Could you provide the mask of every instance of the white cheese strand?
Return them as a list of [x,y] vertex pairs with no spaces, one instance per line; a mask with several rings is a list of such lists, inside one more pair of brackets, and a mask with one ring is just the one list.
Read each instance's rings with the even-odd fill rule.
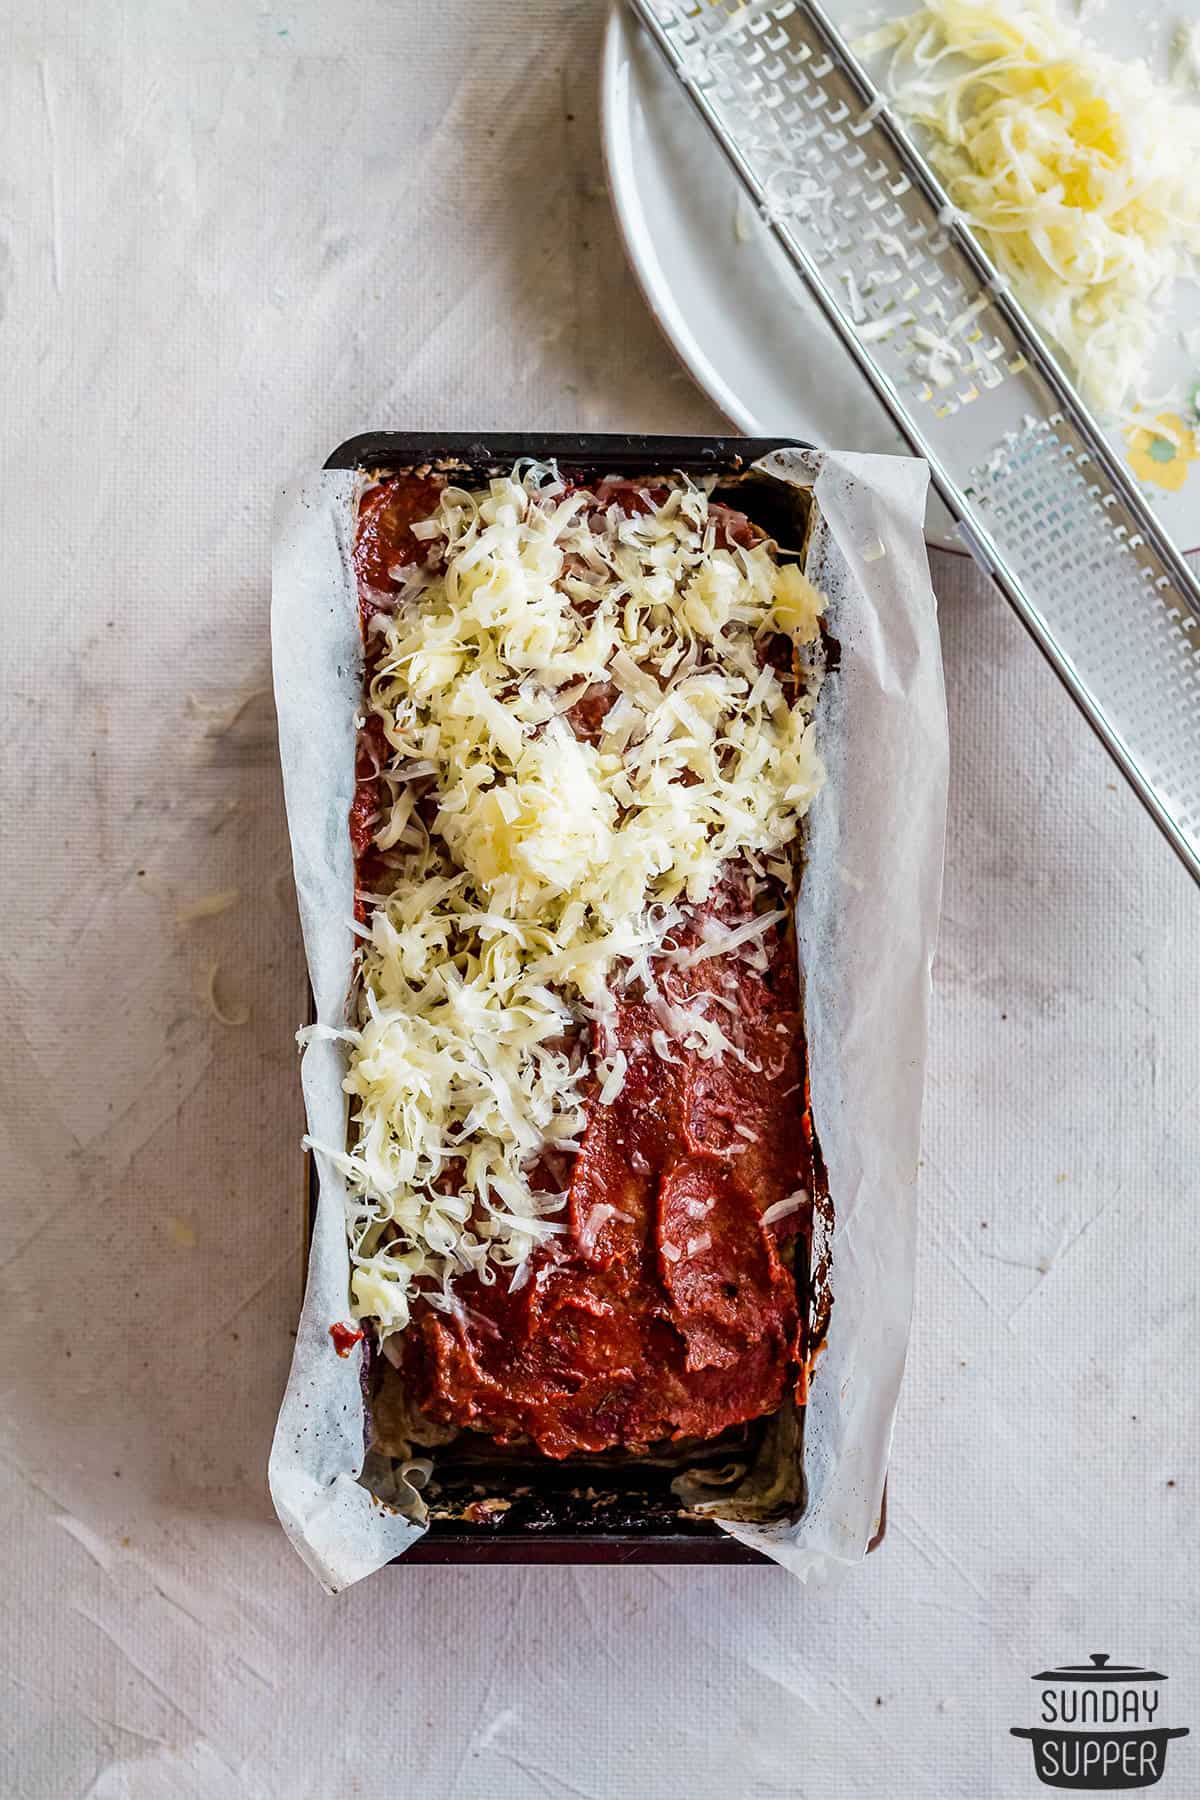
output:
[[762,1224],[769,1226],[778,1222],[803,1208],[809,1202],[806,1190],[801,1189],[767,1207],[762,1214]]
[[[1144,61],[1125,63],[1085,44],[1077,28],[1042,0],[1003,6],[980,0],[935,0],[871,36],[867,48],[893,47],[889,81],[894,103],[929,134],[928,155],[959,209],[1035,321],[1067,354],[1089,401],[1110,413],[1142,395],[1154,342],[1173,316],[1165,293],[1173,279],[1194,274],[1200,250],[1200,111],[1174,88],[1157,82]],[[932,347],[931,380],[946,372],[947,358]]]

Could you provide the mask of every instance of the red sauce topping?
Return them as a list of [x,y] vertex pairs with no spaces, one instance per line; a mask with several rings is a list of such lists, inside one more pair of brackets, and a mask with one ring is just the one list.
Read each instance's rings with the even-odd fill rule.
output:
[[811,1181],[810,1145],[805,1120],[794,945],[789,933],[777,931],[764,974],[731,957],[709,959],[681,977],[665,964],[657,971],[661,986],[674,999],[706,987],[724,993],[723,978],[736,970],[740,1037],[758,1073],[731,1058],[709,1063],[673,1044],[674,1063],[661,1060],[649,1041],[657,1020],[641,1000],[623,1000],[599,1053],[623,1049],[629,1061],[624,1088],[610,1107],[592,1106],[569,1192],[569,1234],[530,1256],[527,1281],[513,1294],[470,1278],[457,1285],[463,1311],[454,1318],[417,1303],[412,1324],[398,1341],[405,1377],[429,1417],[486,1431],[502,1443],[526,1435],[552,1457],[689,1436],[703,1439],[777,1408],[798,1371],[800,1326],[795,1281],[778,1254],[785,1238],[810,1226],[806,1207],[766,1228],[761,1212]]
[[374,486],[364,495],[360,505],[354,550],[354,563],[359,586],[360,610],[365,630],[375,612],[385,609],[389,597],[399,591],[400,583],[390,571],[423,561],[430,547],[412,536],[411,525],[430,517],[436,509],[445,477],[431,476],[387,480]]
[[[625,1085],[611,1106],[590,1105],[583,1144],[569,1177],[568,1232],[532,1254],[513,1293],[502,1270],[489,1287],[472,1275],[455,1283],[461,1310],[452,1317],[416,1299],[411,1324],[396,1340],[407,1388],[430,1419],[487,1433],[502,1443],[525,1437],[553,1458],[678,1438],[711,1438],[731,1426],[773,1411],[802,1380],[801,1324],[795,1276],[780,1258],[781,1245],[812,1227],[808,1205],[766,1227],[762,1213],[800,1188],[812,1193],[813,1161],[794,938],[789,928],[774,927],[764,942],[765,970],[740,954],[709,957],[686,970],[664,963],[655,972],[667,999],[693,1004],[703,990],[719,997],[710,1009],[747,1058],[706,1061],[674,1042],[667,1061],[652,1047],[659,1020],[636,993],[623,998],[593,1054],[627,1056]],[[394,477],[364,501],[356,553],[365,632],[381,598],[379,577],[410,553],[412,520],[432,510],[428,484]],[[745,871],[734,865],[703,911],[737,924],[748,915]],[[611,696],[599,682],[570,714],[579,736],[595,733]],[[750,541],[761,534],[738,513],[716,508],[720,541]],[[646,506],[631,484],[606,483],[597,498],[633,510]],[[373,804],[351,820],[361,874],[370,849],[362,820]]]
[[339,1321],[329,1327],[329,1334],[333,1342],[337,1355],[342,1358],[348,1357],[356,1345],[364,1339],[363,1329]]

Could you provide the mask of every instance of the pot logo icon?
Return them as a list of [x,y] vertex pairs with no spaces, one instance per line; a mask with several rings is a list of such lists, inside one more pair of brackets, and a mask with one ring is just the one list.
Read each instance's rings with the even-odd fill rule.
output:
[[1163,1776],[1169,1740],[1189,1735],[1186,1727],[1167,1728],[1160,1716],[1162,1673],[1126,1665],[1112,1665],[1107,1654],[1093,1653],[1087,1665],[1069,1665],[1041,1672],[1031,1677],[1039,1686],[1039,1723],[1032,1728],[1012,1727],[1012,1736],[1030,1739],[1038,1779],[1046,1786],[1092,1792],[1145,1788],[1156,1784]]

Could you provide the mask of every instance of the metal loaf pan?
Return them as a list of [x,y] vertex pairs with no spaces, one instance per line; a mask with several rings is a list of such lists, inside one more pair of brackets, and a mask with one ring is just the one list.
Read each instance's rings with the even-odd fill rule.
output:
[[[425,1492],[433,1516],[424,1537],[399,1561],[406,1563],[712,1563],[767,1563],[768,1559],[737,1541],[708,1519],[686,1516],[669,1484],[676,1470],[630,1460],[554,1463],[548,1459],[497,1450],[445,1464],[445,1452],[435,1455],[435,1474]],[[564,473],[588,481],[615,474],[637,477],[678,472],[740,479],[754,461],[774,450],[797,444],[795,439],[564,433],[485,434],[384,432],[362,433],[337,446],[325,468],[389,474],[430,466],[460,470],[464,482],[487,479],[524,458],[556,461]],[[779,489],[749,480],[738,500],[744,510],[774,536],[801,548],[808,515]],[[309,1162],[309,1206],[316,1208],[316,1178]],[[489,1516],[487,1499],[503,1498],[507,1509]],[[797,1276],[807,1296],[809,1270],[798,1259]],[[751,1437],[763,1428],[760,1420],[746,1430]]]

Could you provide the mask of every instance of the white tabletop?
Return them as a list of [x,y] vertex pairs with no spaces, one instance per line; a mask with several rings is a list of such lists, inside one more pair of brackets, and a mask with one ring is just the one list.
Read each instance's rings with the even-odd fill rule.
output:
[[[837,1586],[807,1592],[778,1569],[393,1569],[329,1600],[289,1550],[269,1510],[264,1470],[302,1279],[301,1117],[293,1042],[304,986],[267,695],[268,513],[280,478],[367,426],[714,430],[720,421],[672,362],[626,271],[603,189],[595,118],[600,0],[290,4],[15,0],[6,13],[0,116],[0,339],[5,397],[0,503],[7,684],[2,937],[4,1156],[2,1794],[45,1800],[401,1795],[946,1800],[1037,1793],[1028,1751],[1007,1729],[1035,1722],[1033,1671],[1101,1651],[1169,1673],[1165,1722],[1200,1730],[1193,1546],[1198,1525],[1196,1017],[1200,900],[1004,606],[958,558],[938,558],[954,756],[945,917],[936,982],[916,1315],[882,1550]],[[1174,1744],[1162,1794],[1196,1793],[1196,1736]],[[215,960],[218,1002],[245,1025],[220,1025],[196,997]],[[221,915],[179,923],[190,900],[236,888]]]

